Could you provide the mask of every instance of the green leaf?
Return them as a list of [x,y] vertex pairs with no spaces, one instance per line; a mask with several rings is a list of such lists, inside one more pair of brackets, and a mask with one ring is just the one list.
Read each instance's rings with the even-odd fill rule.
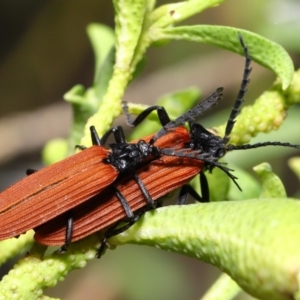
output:
[[7,240],[0,241],[0,266],[4,264],[7,260],[12,258],[18,254],[23,253],[33,244],[33,239],[34,231],[30,230],[23,234],[22,234],[17,238],[5,239]]
[[152,246],[179,253],[207,262],[219,268],[230,276],[237,284],[254,297],[267,300],[272,299],[282,300],[289,299],[299,299],[299,290],[300,244],[300,202],[293,199],[278,198],[274,199],[253,199],[245,201],[228,201],[164,207],[147,213],[134,225],[125,232],[109,239],[109,245],[114,246],[128,243]]
[[86,91],[82,85],[76,85],[69,91],[64,95],[64,99],[68,102],[72,104],[73,114],[73,122],[71,132],[69,139],[69,148],[68,153],[69,155],[73,153],[76,145],[80,144],[80,140],[83,134],[83,130],[87,120],[96,110],[98,106],[98,99],[95,93],[95,88],[89,88]]
[[94,23],[87,26],[87,32],[93,47],[95,58],[95,71],[93,87],[96,101],[95,107],[98,108],[101,103],[103,97],[107,91],[109,82],[112,76],[113,72],[113,68],[115,60],[115,38],[114,31],[110,28],[106,26],[101,24],[96,24]]
[[163,5],[154,10],[151,14],[150,20],[151,18],[152,27],[163,28],[172,25],[188,18],[189,17],[201,12],[208,8],[217,6],[225,0],[189,0],[191,1],[186,1],[174,3]]
[[136,78],[140,76],[140,75],[143,71],[147,64],[147,57],[145,56],[143,56],[137,63],[135,66],[134,73],[133,71],[132,77],[130,81],[131,82],[135,80]]
[[93,88],[93,92],[95,95],[95,104],[97,108],[101,105],[103,98],[106,93],[107,92],[109,83],[113,75],[114,62],[115,58],[115,49],[116,48],[112,47],[100,68],[98,74],[96,79],[95,77]]
[[[186,89],[182,90],[162,96],[156,103],[156,105],[163,106],[166,110],[170,118],[174,119],[192,107],[197,103],[200,96],[200,92],[198,88],[191,87]],[[129,139],[135,139],[145,135],[150,134],[160,129],[161,125],[156,112],[154,112],[149,115],[149,117],[138,126],[131,135]],[[145,108],[142,108],[142,110],[137,110],[131,105],[129,105],[129,112],[137,114],[141,113]]]
[[42,153],[43,161],[46,165],[49,165],[59,161],[63,159],[68,156],[68,145],[66,140],[64,139],[57,139],[59,138],[51,140],[44,146]]
[[115,40],[114,31],[110,27],[100,24],[93,23],[88,25],[87,30],[88,35],[93,47],[95,58],[95,69],[94,84],[97,84],[101,79],[100,72],[106,59],[109,55],[109,53],[114,46]]
[[[285,98],[285,102],[287,107],[296,103],[300,103],[300,69],[299,69],[294,72],[294,74],[293,79],[290,85],[283,93],[283,94]],[[278,91],[278,93],[282,93],[282,91],[279,87],[280,83],[278,85],[278,82],[274,82],[276,83],[273,86],[274,90]]]
[[[288,164],[291,170],[293,171],[297,178],[300,183],[300,157],[294,157],[290,159],[289,158]],[[295,195],[296,198],[300,198],[300,191],[298,186],[298,190]]]
[[261,198],[276,198],[280,197],[283,198],[287,196],[286,193],[284,186],[280,179],[277,175],[273,173],[270,164],[266,163],[261,163],[253,168],[259,177],[262,183],[262,189],[259,196]]
[[300,180],[300,157],[294,157],[290,159],[289,158],[288,164],[292,171],[294,172],[298,179],[299,182]]
[[213,284],[201,299],[202,300],[230,300],[235,299],[235,298],[241,291],[241,289],[233,279],[225,273],[223,273]]
[[93,87],[86,89],[81,85],[77,85],[64,95],[64,99],[72,104],[74,119],[71,132],[69,139],[69,149],[68,154],[74,153],[75,145],[80,144],[80,140],[83,135],[85,125],[87,121],[98,109],[103,97],[107,90],[109,82],[112,76],[114,59],[115,54],[114,51],[114,43],[115,39],[113,30],[104,25],[98,24],[92,24],[87,27],[87,31],[93,47],[95,56],[95,71]]
[[244,55],[243,51],[238,38],[238,33],[240,33],[249,49],[249,54],[253,60],[273,71],[281,80],[283,89],[286,89],[292,81],[294,70],[293,62],[287,52],[280,45],[254,33],[241,29],[223,26],[203,25],[197,25],[193,26],[185,26],[172,28],[158,29],[154,31],[151,36],[154,42],[162,40],[185,40],[199,42],[216,46]]

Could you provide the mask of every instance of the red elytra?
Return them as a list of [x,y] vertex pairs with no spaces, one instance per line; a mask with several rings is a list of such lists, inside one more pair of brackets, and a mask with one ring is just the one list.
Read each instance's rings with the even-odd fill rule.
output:
[[[241,86],[234,105],[228,119],[223,137],[217,136],[207,130],[199,124],[193,123],[195,118],[210,108],[218,102],[222,95],[222,88],[217,89],[215,93],[201,103],[196,106],[176,119],[164,125],[162,129],[155,134],[153,140],[158,139],[168,133],[169,129],[173,132],[177,132],[177,126],[185,122],[190,122],[191,126],[190,135],[190,140],[183,146],[194,151],[200,151],[204,160],[197,161],[195,166],[190,169],[185,166],[179,165],[181,173],[177,170],[168,166],[168,162],[179,163],[185,159],[163,157],[159,161],[155,161],[145,168],[141,169],[138,173],[150,195],[154,200],[166,194],[170,191],[181,185],[186,183],[199,172],[203,172],[206,167],[211,171],[214,167],[218,167],[228,175],[238,188],[237,178],[231,173],[229,169],[217,161],[229,151],[256,148],[268,146],[279,146],[290,147],[299,149],[300,145],[278,142],[266,142],[253,144],[239,145],[235,145],[229,144],[231,133],[242,105],[249,81],[251,59],[248,53],[248,49],[243,40],[242,36],[239,33],[239,39],[245,55],[245,66]],[[106,199],[104,202],[94,200],[86,202],[82,205],[77,207],[72,211],[74,219],[73,235],[72,242],[96,231],[104,228],[125,217],[125,213],[116,197],[110,192],[107,191],[94,198]],[[59,225],[54,222],[48,223],[43,226],[36,229],[36,239],[41,243],[48,245],[60,245],[64,243],[65,238],[66,216],[61,216]],[[132,210],[136,210],[146,205],[143,195],[132,180],[126,180],[115,184],[127,200]],[[163,107],[156,106],[150,107],[143,112],[132,122],[126,104],[123,111],[127,114],[128,123],[133,126],[137,125],[154,110],[165,120],[168,118],[166,113]],[[190,158],[186,158],[189,165],[194,161]],[[166,163],[157,167],[155,164],[162,162]],[[162,173],[162,177],[157,175]]]
[[[153,200],[156,200],[188,182],[201,171],[204,166],[204,161],[189,158],[165,156],[161,158],[153,161],[136,172],[139,177],[143,182]],[[126,214],[118,198],[114,195],[115,191],[110,187],[98,195],[76,207],[72,210],[73,224],[72,238],[71,242],[76,241],[100,230],[104,229],[118,221],[126,218]],[[40,243],[46,245],[62,245],[65,241],[67,214],[63,214],[35,229],[35,240]],[[136,182],[129,178],[124,178],[112,184],[124,195],[133,212],[147,205],[146,200]]]
[[[102,161],[108,157],[109,151],[101,146],[93,146],[82,151],[59,162],[44,168],[23,179],[7,189],[0,194],[0,240],[16,236],[40,225],[70,210],[103,191],[108,186],[115,181],[119,174],[118,170],[111,165]],[[177,130],[159,138],[154,145],[161,148],[180,147],[182,148],[189,139],[189,132],[183,127],[178,127]],[[153,136],[153,135],[143,138],[147,143]],[[155,159],[155,157],[150,156],[148,160]],[[130,144],[137,142],[133,141]]]
[[57,163],[44,168],[25,178],[7,189],[0,194],[0,239],[4,239],[18,235],[49,220],[90,198],[100,192],[117,178],[118,174],[117,169],[107,164],[102,163],[103,159],[107,158],[107,151],[104,147],[94,146],[90,148],[65,159]]

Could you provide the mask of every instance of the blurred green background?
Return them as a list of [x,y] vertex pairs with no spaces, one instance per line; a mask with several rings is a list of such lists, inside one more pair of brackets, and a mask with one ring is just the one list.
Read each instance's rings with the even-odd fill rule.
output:
[[[67,136],[70,127],[72,115],[70,106],[62,100],[62,95],[79,82],[87,87],[92,84],[94,58],[86,33],[86,26],[92,22],[100,22],[113,27],[114,23],[113,7],[110,1],[91,0],[87,1],[50,0],[40,1],[35,0],[21,1],[1,0],[0,5],[0,135],[2,142],[0,149],[0,190],[24,177],[26,168],[41,168],[40,152],[44,144],[51,138]],[[86,269],[72,272],[65,281],[46,293],[51,296],[70,300],[85,299],[122,300],[173,299],[199,299],[220,271],[201,262],[157,249],[138,246],[125,246],[109,252],[100,260],[93,260]],[[123,99],[131,102],[152,104],[162,94],[191,86],[198,86],[206,97],[218,86],[225,86],[225,97],[221,104],[202,121],[207,125],[218,125],[225,122],[228,115],[222,111],[232,106],[240,81],[245,59],[234,54],[210,46],[184,42],[173,42],[163,47],[151,48],[147,55],[148,63],[140,78],[131,84]],[[188,20],[185,24],[216,24],[238,27],[258,33],[279,43],[286,48],[294,60],[296,69],[300,67],[300,0],[228,0],[220,6],[209,10]],[[298,154],[295,150],[284,151],[264,149],[252,157],[249,151],[246,156],[241,153],[232,153],[229,159],[242,167],[251,167],[273,155],[272,165],[275,171],[280,174],[287,186],[289,196],[298,191],[298,183],[291,171],[286,168],[287,157]],[[270,86],[276,77],[270,72],[254,63],[247,99],[248,104]],[[296,131],[290,129],[298,120],[299,108],[293,107],[285,128],[261,140],[276,140],[300,143],[300,138]],[[6,273],[13,261],[2,268],[2,275]],[[248,299],[244,294],[238,299]],[[165,1],[158,1],[159,6]]]

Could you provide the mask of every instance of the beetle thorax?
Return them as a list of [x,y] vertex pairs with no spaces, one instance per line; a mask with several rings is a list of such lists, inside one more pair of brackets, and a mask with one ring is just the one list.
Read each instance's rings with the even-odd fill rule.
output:
[[133,169],[145,159],[153,153],[156,153],[156,147],[152,146],[142,140],[135,144],[112,144],[110,145],[112,152],[108,156],[106,162],[111,164],[118,169],[120,173],[128,171]]
[[191,137],[188,146],[189,147],[194,150],[200,150],[202,154],[203,153],[207,153],[211,155],[213,157],[218,159],[224,156],[226,152],[226,143],[225,143],[223,138],[220,137],[215,135],[207,130],[202,126],[199,124],[192,124],[191,131]]

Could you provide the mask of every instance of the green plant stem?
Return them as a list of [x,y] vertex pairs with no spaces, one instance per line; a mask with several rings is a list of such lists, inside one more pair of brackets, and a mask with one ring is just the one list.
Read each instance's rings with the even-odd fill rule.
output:
[[183,254],[209,263],[216,266],[229,275],[240,286],[251,295],[264,300],[281,300],[300,299],[296,294],[299,290],[298,272],[300,264],[300,254],[299,250],[300,244],[300,202],[290,199],[253,199],[253,200],[229,202],[222,202],[166,207],[148,213],[132,227],[123,233],[110,239],[109,243],[114,246],[130,243],[157,247],[166,250]]
[[224,273],[214,282],[214,283],[204,295],[199,299],[202,300],[231,300],[241,292],[241,289],[237,284],[231,277]]

